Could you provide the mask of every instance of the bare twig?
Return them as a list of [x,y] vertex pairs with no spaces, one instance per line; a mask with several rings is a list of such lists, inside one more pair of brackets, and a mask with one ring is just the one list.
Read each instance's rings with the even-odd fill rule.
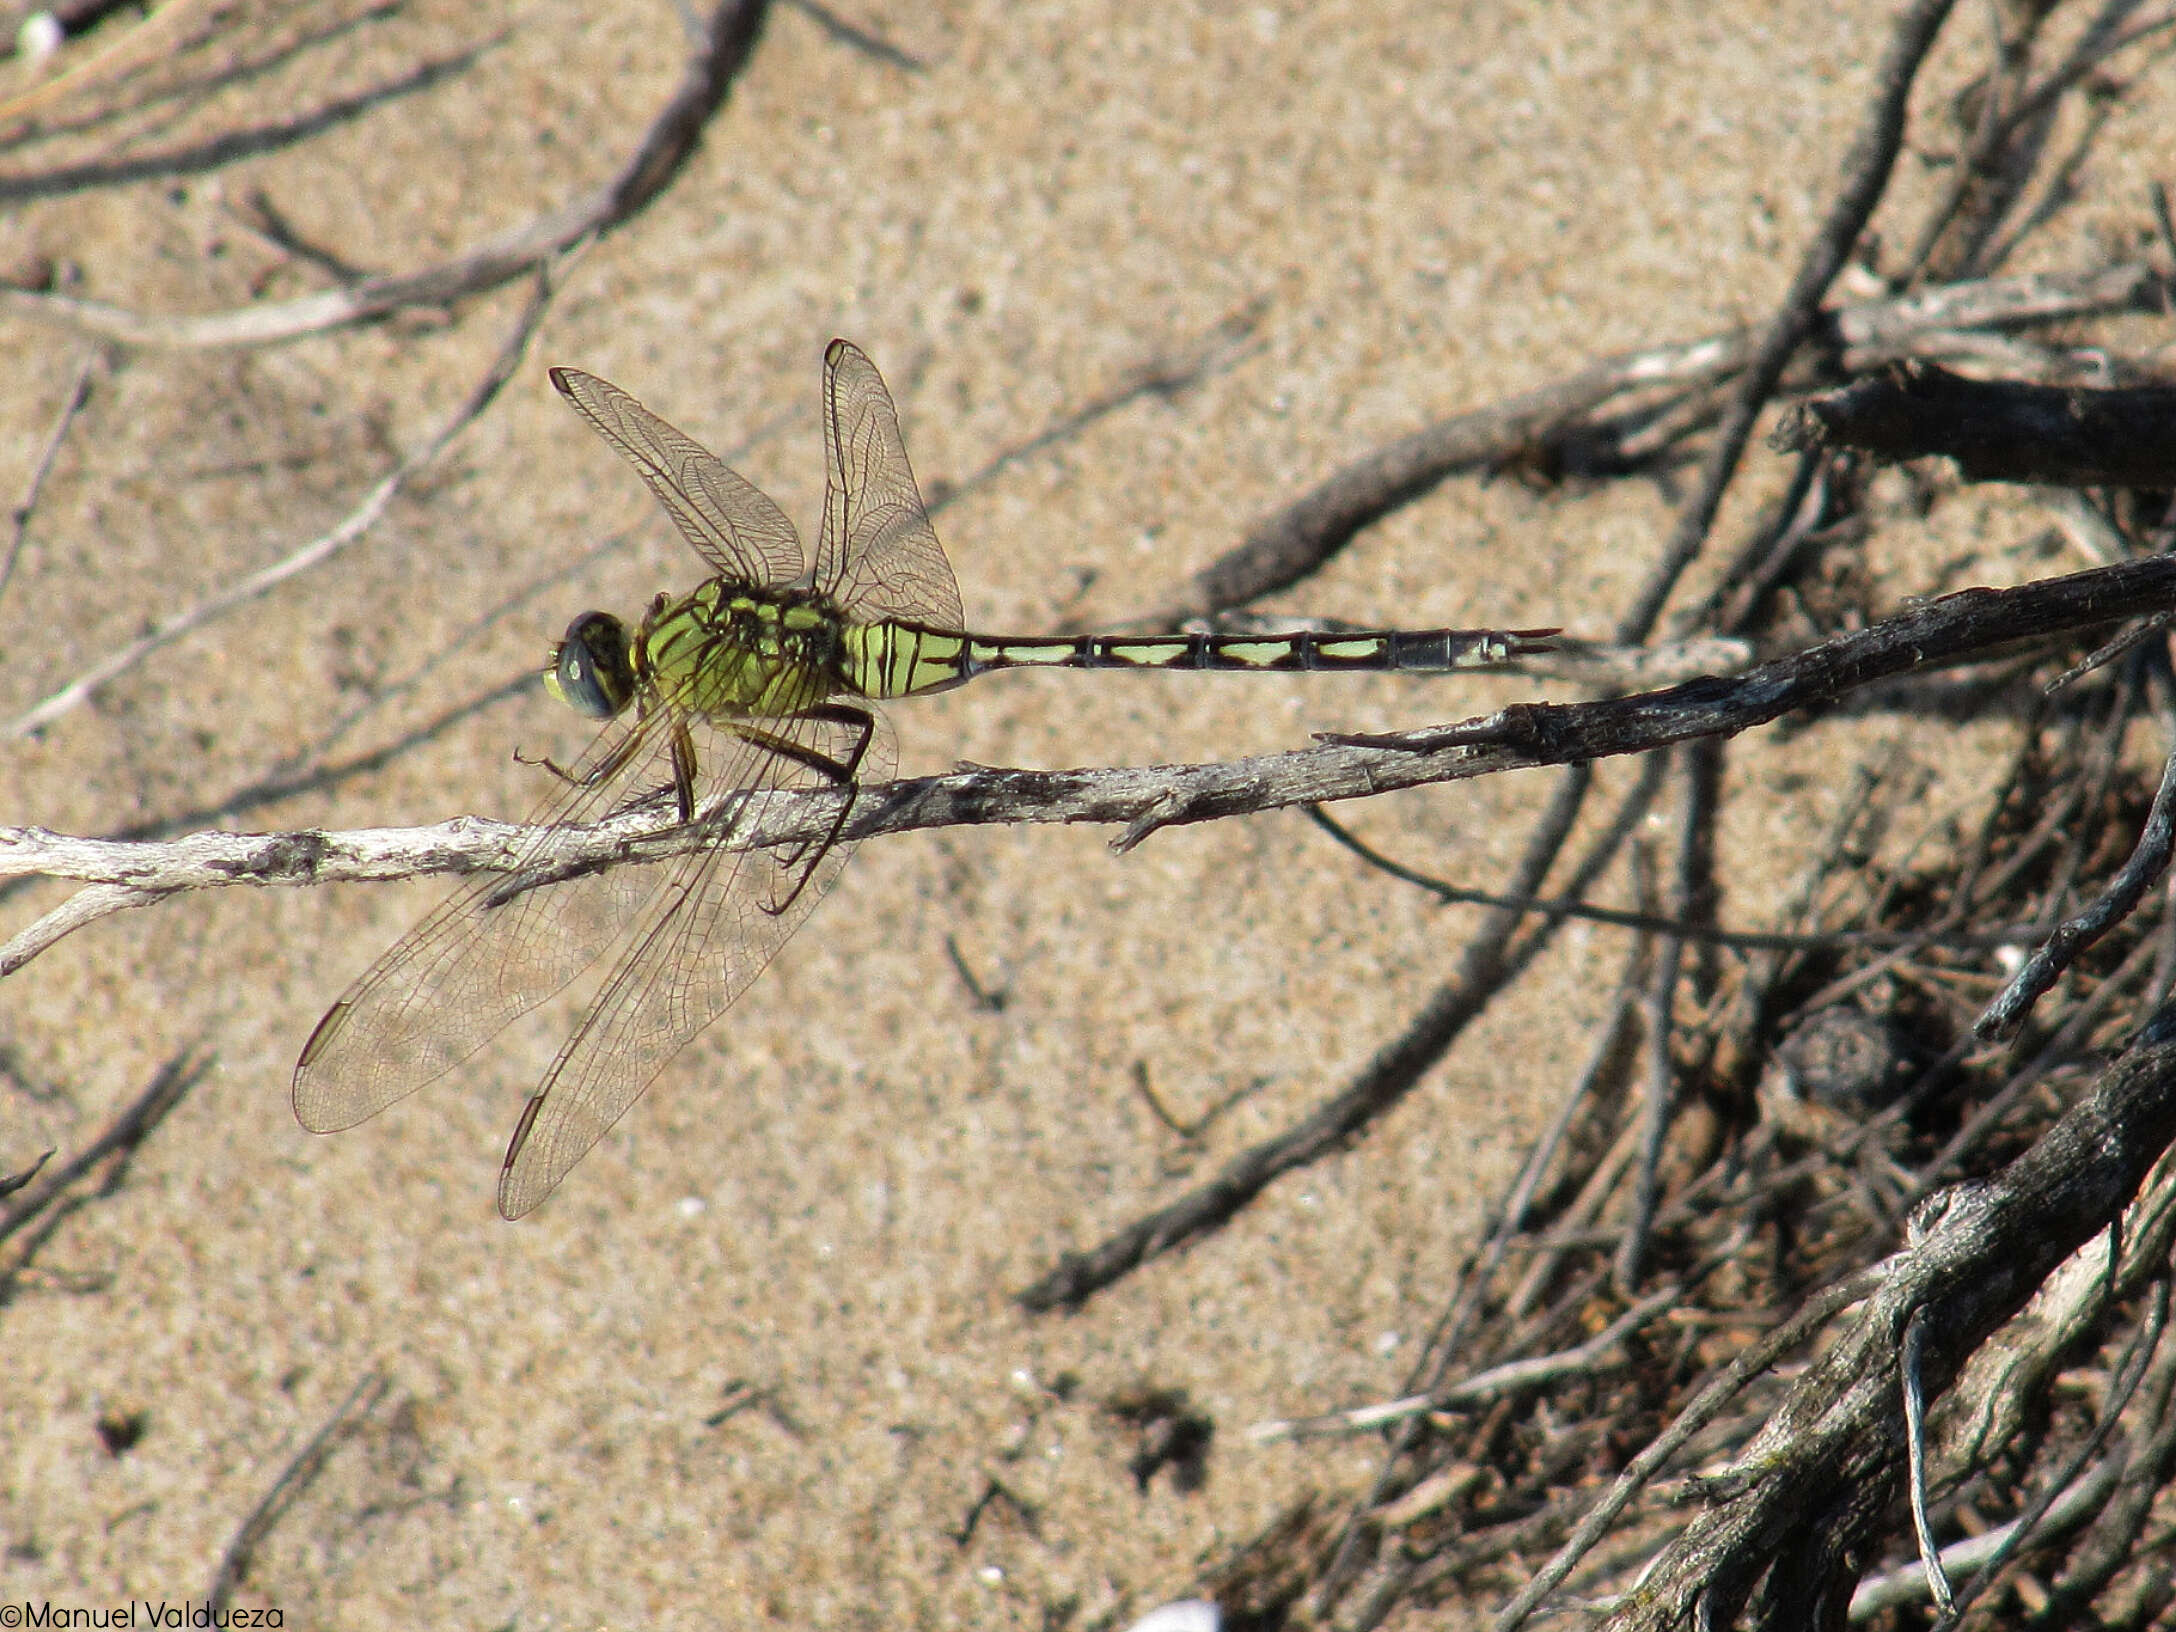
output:
[[1646,1326],[1683,1297],[1683,1289],[1673,1284],[1646,1296],[1588,1341],[1563,1352],[1502,1364],[1419,1395],[1315,1418],[1266,1421],[1249,1429],[1249,1438],[1261,1442],[1368,1431],[1433,1411],[1488,1403],[1516,1391],[1538,1388],[1571,1376],[1589,1375],[1608,1362],[1624,1340]]
[[[1745,330],[1620,354],[1547,386],[1436,423],[1360,458],[1249,530],[1242,543],[1195,574],[1182,591],[1137,621],[1162,628],[1213,616],[1294,583],[1320,567],[1366,526],[1453,475],[1516,467],[1630,396],[1704,389],[1739,374],[1751,360],[1754,341]],[[2150,306],[2162,280],[2146,263],[2132,263],[2072,276],[2029,275],[1952,285],[1842,306],[1822,314],[1822,326],[1846,370],[1858,370],[1929,346],[1946,355],[1956,332],[2006,328]]]
[[[1339,1147],[1405,1097],[1503,984],[1528,962],[1545,937],[1532,938],[1522,956],[1507,957],[1521,915],[1496,910],[1466,947],[1457,976],[1434,994],[1402,1034],[1384,1046],[1354,1080],[1292,1128],[1241,1153],[1207,1183],[1114,1234],[1088,1253],[1064,1253],[1057,1267],[1017,1295],[1017,1301],[1033,1313],[1078,1304],[1148,1260],[1225,1224],[1277,1178]],[[1590,777],[1583,767],[1576,767],[1531,835],[1516,877],[1524,890],[1539,883],[1567,837]]]
[[1909,95],[1920,67],[1955,0],[1915,0],[1894,29],[1877,72],[1875,97],[1844,164],[1845,181],[1737,386],[1728,413],[1703,470],[1700,488],[1684,508],[1655,578],[1619,623],[1617,639],[1639,642],[1651,631],[1678,579],[1700,550],[1751,437],[1757,416],[1772,395],[1798,346],[1814,332],[1821,300],[1843,266],[1881,198],[1902,143]]
[[1927,1312],[1923,1309],[1914,1312],[1906,1325],[1900,1354],[1899,1367],[1905,1438],[1908,1456],[1907,1493],[1926,1586],[1940,1613],[1946,1618],[1955,1614],[1955,1600],[1939,1551],[1935,1546],[1926,1507],[1925,1402],[1921,1363],[1924,1352]]
[[933,515],[1032,455],[1073,437],[1098,420],[1146,396],[1175,397],[1214,372],[1228,367],[1250,342],[1268,303],[1258,296],[1198,336],[1169,351],[1156,354],[1124,372],[1115,383],[1023,441],[1000,450],[975,471],[956,481],[931,484],[925,496],[929,512]]
[[1984,1039],[2011,1034],[2035,1002],[2048,991],[2078,956],[2128,916],[2166,870],[2176,838],[2176,755],[2167,762],[2151,810],[2132,854],[2092,906],[2066,921],[2054,932],[1975,1023],[1975,1033]]
[[0,104],[0,127],[14,123],[108,75],[118,77],[161,53],[172,51],[181,26],[190,20],[192,14],[213,9],[199,0],[171,0],[133,29],[118,33],[112,42],[60,74]]
[[484,53],[503,41],[503,35],[479,45],[416,66],[403,75],[361,92],[331,101],[305,115],[273,124],[228,133],[188,148],[14,174],[0,173],[0,204],[13,204],[161,177],[204,173],[302,142],[346,124],[392,101],[424,92],[469,69]]

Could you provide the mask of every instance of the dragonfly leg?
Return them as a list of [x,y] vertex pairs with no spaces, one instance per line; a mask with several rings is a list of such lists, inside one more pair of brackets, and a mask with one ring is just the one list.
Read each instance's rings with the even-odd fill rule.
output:
[[818,720],[847,727],[856,733],[852,749],[843,759],[837,759],[754,727],[736,724],[736,732],[746,740],[812,770],[846,792],[835,817],[822,837],[779,852],[781,867],[795,875],[793,885],[784,898],[767,903],[764,910],[775,917],[789,910],[805,889],[818,864],[836,842],[855,804],[855,779],[877,727],[870,711],[847,704],[822,704],[796,714],[797,719]]
[[680,822],[684,824],[692,821],[695,810],[695,790],[696,754],[692,738],[684,722],[675,723],[671,736],[670,755],[673,774],[673,786]]
[[[587,773],[577,773],[562,766],[550,757],[531,758],[517,749],[513,756],[518,764],[543,768],[563,782],[580,787],[593,787],[618,775],[633,758],[642,744],[641,732],[632,732]],[[679,745],[677,741],[674,746],[677,777]]]

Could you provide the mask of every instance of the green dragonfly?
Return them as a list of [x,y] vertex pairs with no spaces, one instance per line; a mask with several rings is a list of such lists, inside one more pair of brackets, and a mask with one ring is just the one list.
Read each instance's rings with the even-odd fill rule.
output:
[[[1400,670],[1435,672],[1495,665],[1545,648],[1553,630],[996,638],[965,632],[956,581],[921,500],[886,385],[861,350],[835,339],[825,353],[826,496],[813,567],[780,507],[706,450],[608,382],[569,368],[550,371],[556,389],[639,474],[714,576],[683,596],[658,595],[635,625],[595,610],[574,618],[542,674],[550,694],[605,726],[571,769],[547,764],[557,780],[511,870],[470,880],[365,972],[320,1020],[297,1062],[291,1094],[299,1123],[319,1134],[349,1128],[457,1067],[506,1026],[609,956],[608,974],[522,1112],[504,1158],[497,1201],[509,1220],[533,1210],[684,1046],[732,1004],[834,883],[850,848],[845,826],[861,787],[888,779],[896,760],[892,737],[873,701],[946,690],[992,669],[1042,667],[1247,671]],[[721,842],[653,862],[635,861],[573,876],[548,861],[553,831],[645,805],[715,828]],[[842,793],[821,837],[749,849],[723,843],[754,795],[799,787]]]

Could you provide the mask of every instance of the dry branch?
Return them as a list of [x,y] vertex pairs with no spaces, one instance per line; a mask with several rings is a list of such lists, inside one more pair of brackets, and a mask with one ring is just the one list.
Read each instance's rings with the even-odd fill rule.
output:
[[2176,487],[2176,388],[2140,387],[2110,390],[2053,387],[2002,379],[1967,379],[1928,361],[1898,363],[1868,379],[1798,405],[1774,435],[1777,448],[1795,451],[1857,450],[1886,463],[1935,455],[1950,457],[1967,480],[2158,488]]
[[[845,832],[854,839],[921,828],[1019,821],[1123,824],[1122,849],[1161,828],[1528,768],[1645,752],[1694,738],[1731,735],[1900,673],[1986,657],[2003,646],[2165,610],[2176,600],[2176,561],[2163,557],[2007,589],[1962,591],[1731,678],[1705,678],[1637,696],[1574,704],[1519,704],[1466,724],[1397,734],[1326,738],[1324,746],[1226,763],[1056,772],[985,769],[864,789]],[[465,817],[426,828],[249,835],[210,832],[162,843],[73,838],[27,827],[0,831],[0,876],[72,877],[108,891],[91,908],[69,905],[0,948],[0,976],[12,972],[62,935],[102,915],[182,890],[245,884],[286,886],[528,867],[563,877],[636,858],[653,860],[722,842],[731,847],[797,843],[828,832],[837,795],[823,791],[773,793],[740,808],[722,839],[716,823],[676,824],[658,804],[639,805],[603,822],[555,834],[538,850],[534,832],[515,824]]]
[[[1698,340],[1632,351],[1597,362],[1560,381],[1438,422],[1357,459],[1252,528],[1239,545],[1198,571],[1178,594],[1138,620],[1143,626],[1168,627],[1215,615],[1294,583],[1318,570],[1362,529],[1453,475],[1528,468],[1551,472],[1566,466],[1565,449],[1601,435],[1610,420],[1652,412],[1656,404],[1715,389],[1741,374],[1753,356],[1753,335],[1742,329]],[[2086,273],[2020,275],[1917,289],[1891,297],[1847,303],[1824,312],[1800,354],[1855,372],[1907,355],[1951,356],[1968,347],[1968,339],[2089,316],[2150,309],[2166,283],[2145,263],[2129,263]]]

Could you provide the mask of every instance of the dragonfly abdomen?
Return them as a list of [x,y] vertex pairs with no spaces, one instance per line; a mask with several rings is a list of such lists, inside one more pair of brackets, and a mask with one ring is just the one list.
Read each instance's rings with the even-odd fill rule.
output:
[[1030,667],[1186,670],[1213,672],[1442,672],[1499,665],[1514,658],[1549,649],[1550,630],[1481,630],[1369,631],[1275,635],[1198,634],[1162,636],[993,637],[897,622],[857,625],[848,632],[849,668],[859,689],[871,697],[892,697],[943,690],[989,670]]

